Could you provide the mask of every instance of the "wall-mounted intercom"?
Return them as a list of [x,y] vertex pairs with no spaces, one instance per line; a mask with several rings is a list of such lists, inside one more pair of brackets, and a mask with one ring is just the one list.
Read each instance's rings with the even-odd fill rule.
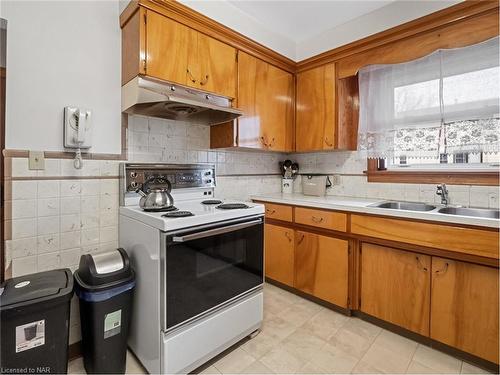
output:
[[64,147],[76,149],[75,161],[74,166],[78,169],[82,169],[82,162],[81,151],[82,149],[87,150],[92,147],[92,132],[91,111],[89,110],[76,107],[64,107]]
[[92,134],[91,111],[85,109],[74,107],[65,107],[64,112],[64,148],[72,148],[89,149],[92,144]]

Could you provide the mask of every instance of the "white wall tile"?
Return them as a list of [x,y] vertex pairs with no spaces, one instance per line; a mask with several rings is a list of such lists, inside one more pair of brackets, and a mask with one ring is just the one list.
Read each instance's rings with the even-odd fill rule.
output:
[[37,271],[39,272],[51,270],[55,269],[60,267],[60,253],[58,252],[53,252],[55,253],[51,253],[41,254],[37,256]]
[[22,238],[30,237],[34,237],[36,235],[37,231],[36,223],[36,219],[18,219],[12,220],[11,224],[12,228],[12,239],[14,240]]
[[12,277],[16,277],[37,272],[37,256],[29,256],[27,257],[18,258],[12,260]]
[[81,206],[80,202],[80,198],[81,197],[78,196],[74,197],[65,197],[60,199],[60,211],[61,215],[73,214],[77,214],[81,212],[80,208]]
[[60,195],[60,185],[59,181],[45,180],[41,180],[43,181],[38,181],[37,188],[37,194],[38,198],[52,198],[59,197]]
[[60,196],[63,197],[72,197],[79,196],[81,193],[81,182],[77,180],[63,180],[61,181],[60,182]]
[[46,217],[39,217],[37,220],[37,234],[39,235],[52,234],[59,233],[60,227],[60,216],[48,216]]
[[60,215],[60,202],[59,198],[48,198],[46,199],[39,199],[38,202],[37,216],[39,217]]
[[38,254],[50,252],[54,252],[60,249],[60,238],[58,233],[54,234],[38,236],[37,239],[37,252]]
[[76,231],[72,232],[68,232],[62,233],[60,235],[60,249],[62,250],[74,248],[79,247],[81,244],[81,231]]
[[26,238],[14,240],[10,240],[6,241],[6,249],[9,249],[12,259],[19,258],[34,255],[36,255],[37,251],[37,241],[35,237]]
[[28,200],[18,200],[10,201],[11,209],[11,215],[12,219],[31,218],[36,217],[37,213],[37,201],[32,199]]
[[20,181],[16,180],[12,182],[12,200],[23,199],[33,199],[37,198],[37,181]]

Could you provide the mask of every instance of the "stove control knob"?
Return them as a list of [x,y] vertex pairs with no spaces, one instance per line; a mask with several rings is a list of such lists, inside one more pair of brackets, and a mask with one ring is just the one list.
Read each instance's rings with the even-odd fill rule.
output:
[[212,182],[213,181],[209,179],[205,181],[207,182],[206,183],[210,184]]
[[206,177],[207,176],[210,176],[211,175],[211,171],[209,171],[205,172]]
[[136,178],[137,176],[137,172],[133,171],[131,172],[130,173],[130,177],[132,178]]
[[132,181],[130,184],[130,190],[136,190],[138,186],[138,183],[136,181]]

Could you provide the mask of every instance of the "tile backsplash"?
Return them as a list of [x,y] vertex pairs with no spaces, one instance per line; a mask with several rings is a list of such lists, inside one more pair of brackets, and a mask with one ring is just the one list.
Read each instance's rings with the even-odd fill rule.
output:
[[138,116],[129,116],[128,127],[128,141],[129,161],[138,162],[193,163],[208,163],[215,164],[216,168],[217,184],[214,196],[227,199],[248,200],[251,195],[258,194],[275,193],[281,191],[281,180],[278,163],[285,158],[285,154],[253,151],[210,150],[210,128],[205,125],[197,125],[176,121]]
[[[411,201],[420,201],[428,203],[440,203],[440,197],[436,195],[436,184],[416,184],[382,183],[367,182],[367,177],[362,173],[366,168],[366,154],[359,151],[349,152],[312,153],[302,154],[291,154],[287,156],[300,164],[300,173],[321,173],[329,175],[334,185],[327,189],[327,195],[338,196],[349,196],[353,197],[389,199]],[[450,204],[486,208],[499,208],[499,187],[493,186],[447,185],[450,198]],[[294,182],[294,192],[302,192],[300,176]]]

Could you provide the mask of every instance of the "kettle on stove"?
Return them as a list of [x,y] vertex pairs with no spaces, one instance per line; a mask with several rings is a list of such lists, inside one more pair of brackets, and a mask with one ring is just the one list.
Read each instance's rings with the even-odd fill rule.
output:
[[[140,188],[135,191],[141,195],[139,206],[145,211],[160,211],[173,206],[174,200],[170,193],[171,189],[171,185],[170,181],[166,180],[167,188],[152,188],[145,192]],[[148,183],[144,183],[143,187],[147,187]]]

